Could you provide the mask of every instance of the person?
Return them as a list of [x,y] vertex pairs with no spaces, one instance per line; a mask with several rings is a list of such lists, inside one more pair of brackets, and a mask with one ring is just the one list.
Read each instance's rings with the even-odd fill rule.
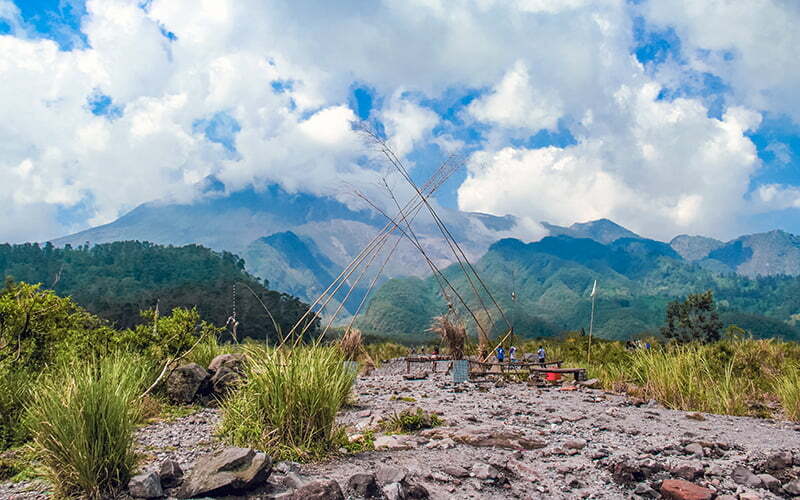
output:
[[543,346],[540,346],[537,352],[537,355],[539,363],[545,363],[546,361],[546,352]]
[[410,355],[416,355],[416,349],[415,347],[411,347],[410,351]]
[[512,345],[509,350],[509,359],[511,364],[512,364],[516,363],[516,353],[517,349],[516,347]]
[[503,347],[502,346],[498,346],[496,354],[497,359],[499,363],[503,363],[505,356],[505,351]]
[[433,354],[434,356],[438,356],[439,354],[439,348],[438,346],[434,346],[433,349]]

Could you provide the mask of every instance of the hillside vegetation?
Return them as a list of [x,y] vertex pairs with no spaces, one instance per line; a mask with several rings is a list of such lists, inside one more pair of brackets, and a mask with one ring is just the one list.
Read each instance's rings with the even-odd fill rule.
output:
[[109,321],[117,328],[126,329],[142,323],[141,311],[152,309],[158,304],[160,312],[167,313],[176,307],[195,308],[204,319],[216,325],[224,325],[233,312],[234,302],[233,288],[236,283],[236,316],[239,323],[237,331],[239,338],[249,337],[259,339],[276,337],[275,329],[261,302],[267,307],[282,330],[288,331],[309,306],[293,296],[268,289],[269,284],[245,272],[243,259],[227,252],[218,253],[198,245],[178,247],[157,245],[145,242],[126,241],[89,246],[57,248],[50,244],[0,245],[0,275],[6,278],[31,283],[41,283],[43,288],[53,289],[60,296],[68,296],[89,312]]
[[[598,336],[609,339],[624,339],[638,335],[655,334],[664,322],[664,312],[668,303],[676,298],[711,289],[717,301],[723,326],[735,324],[749,331],[757,338],[777,337],[789,340],[800,339],[800,331],[794,326],[793,318],[800,310],[800,278],[784,276],[753,278],[715,272],[685,260],[667,244],[639,238],[620,238],[606,245],[589,239],[558,236],[527,244],[515,239],[505,239],[498,242],[474,265],[520,335],[533,338],[553,336],[562,331],[588,329],[591,306],[590,292],[595,278],[599,284],[594,329]],[[433,278],[422,280],[392,280],[378,290],[359,326],[369,333],[381,334],[399,341],[420,341],[430,337],[423,331],[433,317],[446,311],[447,306]],[[459,267],[451,265],[445,273],[474,311],[482,311]],[[478,317],[497,335],[508,327],[497,311],[490,309],[491,319],[481,312]],[[455,303],[464,319],[469,316]],[[516,301],[512,301],[512,291],[516,293]]]

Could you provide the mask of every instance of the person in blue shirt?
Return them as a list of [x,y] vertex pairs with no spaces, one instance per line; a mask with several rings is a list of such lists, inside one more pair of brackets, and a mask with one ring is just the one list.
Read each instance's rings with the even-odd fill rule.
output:
[[537,355],[539,363],[545,363],[546,361],[546,352],[542,345],[540,346],[537,352]]
[[505,355],[505,351],[503,347],[502,346],[498,346],[497,350],[496,355],[498,362],[502,363],[504,360]]

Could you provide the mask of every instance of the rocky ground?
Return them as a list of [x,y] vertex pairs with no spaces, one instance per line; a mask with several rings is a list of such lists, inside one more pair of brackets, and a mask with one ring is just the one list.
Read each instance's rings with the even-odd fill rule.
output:
[[[369,492],[389,498],[429,498],[554,499],[591,498],[604,499],[661,497],[661,492],[671,498],[767,499],[800,496],[800,429],[796,424],[770,420],[691,413],[665,409],[653,402],[634,402],[623,396],[583,387],[558,386],[544,387],[497,381],[452,385],[450,375],[436,374],[420,380],[405,380],[402,375],[403,363],[395,363],[358,380],[355,390],[357,405],[347,408],[339,418],[355,436],[374,428],[381,418],[411,407],[439,413],[446,424],[436,428],[407,435],[375,435],[376,451],[342,455],[328,462],[313,464],[276,464],[267,484],[247,494],[252,498],[336,498],[334,485],[321,480],[334,480],[346,497],[359,498]],[[175,461],[189,476],[198,459],[224,447],[212,435],[218,416],[216,410],[205,409],[193,415],[144,427],[137,435],[137,447],[147,458],[145,470],[158,470],[167,461]],[[42,482],[0,485],[0,498],[43,498]]]

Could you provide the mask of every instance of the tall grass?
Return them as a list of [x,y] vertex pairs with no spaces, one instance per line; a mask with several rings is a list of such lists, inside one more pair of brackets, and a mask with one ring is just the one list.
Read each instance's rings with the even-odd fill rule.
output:
[[222,437],[233,445],[254,447],[267,451],[276,459],[308,460],[320,458],[340,445],[342,435],[335,422],[335,417],[349,395],[357,373],[344,365],[345,357],[337,347],[309,345],[288,350],[249,346],[246,351],[248,361],[246,383],[221,404],[222,418],[219,430]]
[[196,363],[201,366],[207,368],[213,359],[219,355],[233,353],[239,351],[239,346],[232,344],[220,344],[215,335],[208,335],[205,339],[196,346],[187,357],[187,362],[191,362]]
[[800,367],[795,362],[783,368],[784,372],[776,378],[774,385],[774,390],[776,395],[781,403],[786,418],[796,421],[800,420]]
[[100,360],[76,361],[62,366],[42,379],[32,394],[27,417],[34,443],[50,480],[59,496],[98,499],[108,495],[125,485],[136,462],[133,446],[133,435],[138,416],[137,396],[141,393],[151,372],[149,365],[132,356],[113,355]]

